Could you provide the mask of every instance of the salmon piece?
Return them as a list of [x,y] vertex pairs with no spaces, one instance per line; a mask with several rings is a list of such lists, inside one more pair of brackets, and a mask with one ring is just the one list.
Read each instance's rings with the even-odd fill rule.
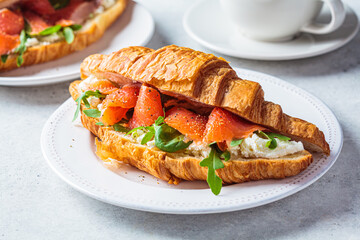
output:
[[226,110],[219,107],[215,107],[212,111],[209,117],[206,127],[204,140],[209,143],[212,142],[218,142],[231,141],[234,139],[240,139],[245,138],[252,134],[254,131],[261,130],[267,130],[263,127],[244,120],[238,116]]
[[107,80],[101,79],[103,80],[98,80],[90,82],[91,83],[86,83],[84,88],[81,90],[85,91],[89,90],[94,91],[98,90],[103,94],[110,94],[114,92],[120,88],[117,87],[109,81]]
[[25,11],[24,14],[24,16],[26,20],[29,24],[31,28],[31,34],[37,34],[49,27],[51,26],[41,17],[38,15],[34,13],[29,11]]
[[126,114],[129,109],[128,108],[116,107],[107,107],[103,112],[101,117],[100,120],[100,121],[106,125],[113,125],[119,122],[124,118]]
[[67,27],[73,25],[74,23],[74,21],[65,19],[61,19],[57,21],[56,21],[55,25],[59,25],[63,27]]
[[135,85],[127,85],[117,90],[106,96],[106,97],[102,103],[104,108],[110,107],[114,107],[131,108],[135,107],[138,97],[140,89],[140,87]]
[[14,35],[20,34],[20,33],[24,27],[24,20],[22,16],[20,11],[16,11],[16,12],[10,10],[6,8],[4,8],[0,10],[0,32],[1,32],[5,34]]
[[25,9],[33,11],[42,16],[55,13],[55,9],[52,6],[49,0],[35,0],[37,1],[31,0],[22,0],[21,3],[23,5],[23,9]]
[[7,54],[13,49],[17,47],[18,46],[20,42],[19,35],[7,35],[0,32],[0,55]]
[[155,89],[151,87],[147,86],[143,84],[140,89],[138,99],[135,107],[133,116],[130,121],[130,128],[135,128],[141,126],[148,126],[152,125],[159,116],[164,116],[164,114],[162,106],[160,93]]
[[165,123],[174,128],[186,136],[193,140],[197,141],[201,141],[203,139],[205,128],[206,130],[207,117],[193,112],[184,108],[179,107],[175,107],[166,112]]
[[77,24],[81,24],[88,18],[90,14],[94,12],[97,6],[95,1],[74,0],[70,0],[70,3],[65,7],[55,11],[53,14],[47,16],[48,20],[49,20],[54,23],[63,19],[66,20],[70,20],[74,23]]

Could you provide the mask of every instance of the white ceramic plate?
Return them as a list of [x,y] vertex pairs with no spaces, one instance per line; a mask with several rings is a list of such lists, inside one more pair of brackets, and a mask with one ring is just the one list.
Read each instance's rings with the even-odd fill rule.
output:
[[99,40],[83,50],[69,55],[54,61],[21,68],[0,74],[0,85],[17,86],[29,86],[34,85],[49,84],[78,78],[81,75],[79,71],[81,62],[88,56],[95,53],[102,53],[107,54],[128,46],[143,46],[149,42],[154,32],[154,22],[150,13],[142,6],[130,0],[125,11],[112,25]]
[[260,82],[265,92],[265,98],[280,104],[287,114],[302,118],[314,123],[324,132],[331,149],[331,155],[327,157],[314,154],[314,162],[304,171],[296,176],[280,180],[268,180],[224,186],[219,196],[214,196],[204,181],[191,182],[185,181],[176,186],[167,183],[132,167],[125,165],[120,169],[107,169],[95,154],[94,136],[87,129],[71,124],[76,105],[72,99],[68,100],[56,110],[44,126],[41,137],[41,146],[44,155],[52,169],[66,182],[79,191],[99,200],[122,207],[153,212],[181,214],[198,214],[234,211],[259,206],[278,200],[302,190],[317,180],[333,165],[341,150],[343,141],[342,130],[336,118],[329,108],[320,100],[301,89],[279,79],[265,74],[243,69],[236,69],[239,76],[246,79],[250,79]]
[[[258,60],[287,60],[305,58],[320,55],[337,49],[349,42],[356,34],[359,28],[359,23],[356,14],[348,6],[346,18],[342,26],[337,30],[330,34],[322,35],[302,34],[298,37],[290,41],[284,42],[264,42],[251,40],[240,35],[236,30],[234,25],[227,18],[222,11],[218,0],[205,0],[197,3],[188,10],[184,16],[183,20],[183,24],[186,31],[192,38],[202,45],[217,52],[235,57]],[[328,22],[330,18],[329,12],[325,7],[317,20],[319,22]]]

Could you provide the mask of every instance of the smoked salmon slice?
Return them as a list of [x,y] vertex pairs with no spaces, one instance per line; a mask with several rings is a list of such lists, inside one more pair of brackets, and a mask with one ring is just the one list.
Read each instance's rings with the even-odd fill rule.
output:
[[201,141],[203,139],[205,128],[206,130],[207,117],[193,112],[184,108],[179,107],[175,107],[166,112],[165,123],[174,128],[186,136],[193,140],[197,141]]
[[129,110],[128,108],[116,107],[107,107],[103,112],[101,117],[100,120],[103,124],[108,125],[113,125],[119,122],[125,117],[128,110]]
[[61,19],[61,20],[56,21],[55,25],[59,25],[63,27],[67,27],[73,25],[74,23],[74,21],[65,19]]
[[140,89],[138,99],[135,107],[133,116],[130,121],[130,128],[135,128],[141,126],[148,126],[152,125],[159,116],[164,116],[164,114],[162,106],[160,93],[155,89],[151,87],[147,86],[143,84]]
[[45,16],[49,19],[48,20],[55,24],[57,21],[64,20],[71,20],[71,21],[76,24],[82,24],[84,20],[88,18],[91,13],[93,13],[96,8],[96,2],[94,1],[75,0],[71,0],[69,4],[65,7],[57,10],[53,13],[51,15]]
[[18,35],[7,35],[0,32],[0,55],[7,54],[13,49],[17,47],[18,46],[20,42],[19,37]]
[[120,89],[117,90],[108,95],[107,95],[102,104],[103,104],[103,108],[112,107],[132,108],[135,107],[138,97],[140,89],[140,87],[135,85],[126,85]]
[[117,123],[123,119],[126,115],[127,111],[131,108],[135,107],[138,98],[140,87],[135,85],[127,85],[119,89],[108,95],[106,97],[102,103],[102,106],[104,110],[102,114],[101,121],[106,125],[113,125]]
[[252,134],[254,131],[261,130],[267,130],[264,127],[251,123],[224,109],[217,107],[215,107],[210,114],[209,119],[206,125],[205,135],[204,140],[209,143],[212,142],[218,142],[231,141],[234,139],[240,139],[245,138]]
[[93,91],[99,90],[102,94],[110,94],[114,92],[120,88],[117,87],[109,81],[104,79],[103,80],[99,80],[93,81],[89,83],[84,83],[85,86],[81,89],[84,91],[90,90]]
[[37,34],[49,27],[51,26],[42,18],[38,15],[34,13],[29,11],[25,11],[24,14],[24,16],[26,20],[29,24],[31,28],[31,34]]
[[35,0],[37,1],[31,0],[22,0],[21,3],[22,4],[24,9],[27,9],[33,11],[42,16],[45,15],[47,15],[55,13],[55,9],[52,6],[49,0]]
[[20,34],[21,30],[24,29],[24,20],[20,12],[20,11],[15,12],[10,10],[6,8],[4,8],[0,10],[0,32],[1,32],[5,34],[14,35]]

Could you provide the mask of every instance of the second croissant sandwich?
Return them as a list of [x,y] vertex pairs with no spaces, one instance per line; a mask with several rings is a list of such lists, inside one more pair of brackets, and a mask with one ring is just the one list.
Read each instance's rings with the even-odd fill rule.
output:
[[181,180],[206,180],[214,194],[219,194],[223,183],[238,183],[248,181],[275,178],[283,178],[295,175],[307,168],[313,160],[309,150],[329,154],[330,150],[323,133],[313,124],[284,114],[279,105],[264,100],[264,93],[259,83],[241,79],[224,59],[187,48],[172,45],[156,50],[143,47],[128,47],[108,55],[94,54],[85,59],[81,66],[81,74],[83,81],[76,81],[70,84],[70,93],[78,105],[74,120],[80,112],[83,126],[96,135],[97,154],[103,161],[115,163],[120,162],[129,164],[167,182],[176,184]]

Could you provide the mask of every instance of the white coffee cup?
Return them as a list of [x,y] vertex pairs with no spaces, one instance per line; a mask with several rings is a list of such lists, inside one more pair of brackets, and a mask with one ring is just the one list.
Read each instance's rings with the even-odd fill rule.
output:
[[[346,13],[343,4],[340,0],[219,0],[224,12],[235,24],[240,32],[247,37],[258,40],[265,41],[284,41],[292,39],[298,32],[306,32],[314,34],[326,34],[334,31],[342,25]],[[314,22],[324,3],[328,5],[331,13],[331,21],[327,24],[320,24]]]

